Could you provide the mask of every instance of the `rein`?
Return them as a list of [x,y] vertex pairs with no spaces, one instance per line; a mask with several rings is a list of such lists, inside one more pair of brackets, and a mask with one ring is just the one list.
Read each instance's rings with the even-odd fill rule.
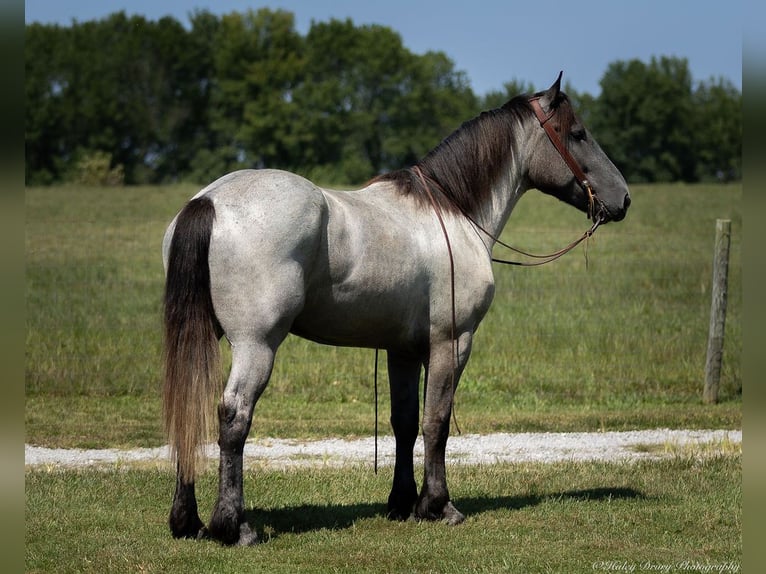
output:
[[[563,248],[555,252],[545,255],[533,254],[514,247],[504,242],[487,231],[471,218],[466,216],[472,224],[498,244],[514,252],[535,259],[539,261],[530,262],[509,260],[492,257],[493,262],[509,265],[530,267],[533,266],[539,266],[554,261],[572,250],[585,240],[590,238],[595,232],[603,220],[600,216],[595,220],[591,227],[587,230],[578,238]],[[586,269],[588,259],[586,250]]]
[[[454,410],[454,403],[456,376],[456,360],[458,349],[458,344],[455,336],[456,328],[456,307],[454,258],[450,238],[442,214],[441,209],[435,200],[422,170],[416,165],[412,169],[419,177],[431,203],[444,235],[448,253],[450,266],[451,317],[451,331],[450,336],[452,348],[451,353],[452,364],[451,377],[452,394],[451,399],[451,411],[457,432],[461,434]],[[378,468],[378,356],[379,349],[375,349],[374,385],[375,405],[374,454],[374,470],[376,475]]]
[[456,336],[456,307],[455,284],[455,275],[454,258],[448,233],[442,216],[441,209],[435,200],[420,167],[416,165],[412,168],[418,175],[428,195],[430,201],[436,214],[443,232],[448,252],[450,264],[451,318],[451,332],[452,350],[451,355],[452,359],[451,382],[452,391],[451,404],[451,410],[454,424],[459,435],[461,433],[457,420],[454,407],[454,397],[456,389],[456,379],[455,375],[458,350],[458,344]]

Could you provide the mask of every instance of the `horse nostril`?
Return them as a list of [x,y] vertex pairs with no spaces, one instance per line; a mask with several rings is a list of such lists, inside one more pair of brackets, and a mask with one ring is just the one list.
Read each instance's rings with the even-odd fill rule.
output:
[[627,210],[631,204],[631,199],[629,195],[626,195],[624,201],[623,206],[623,210]]

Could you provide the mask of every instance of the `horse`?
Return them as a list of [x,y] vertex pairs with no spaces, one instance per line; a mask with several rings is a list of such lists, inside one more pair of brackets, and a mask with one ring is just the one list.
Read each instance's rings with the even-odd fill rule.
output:
[[[393,520],[442,520],[454,526],[465,519],[450,500],[445,471],[445,453],[455,390],[470,355],[474,334],[493,300],[492,248],[518,200],[532,187],[586,212],[596,225],[623,219],[631,201],[626,181],[579,119],[561,86],[561,73],[551,87],[532,96],[521,95],[466,122],[411,167],[377,176],[358,191],[325,190],[298,175],[273,169],[240,170],[221,177],[197,193],[172,220],[163,239],[163,263],[165,268],[163,417],[176,471],[175,490],[168,523],[174,538],[211,538],[227,545],[257,543],[257,534],[246,521],[243,491],[243,451],[255,407],[270,378],[277,349],[289,333],[323,344],[386,350],[391,402],[390,419],[396,442],[393,482],[387,504],[387,516]],[[207,437],[214,433],[216,405],[219,454],[219,493],[207,527],[199,518],[195,489],[197,456]],[[420,426],[424,441],[424,472],[420,492],[415,481],[413,451]],[[223,385],[219,343],[224,336],[231,346],[231,368]],[[424,379],[422,422],[419,392],[421,373]]]

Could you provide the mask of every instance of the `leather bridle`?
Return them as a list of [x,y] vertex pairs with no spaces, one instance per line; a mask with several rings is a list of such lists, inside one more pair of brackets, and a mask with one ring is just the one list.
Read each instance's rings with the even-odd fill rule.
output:
[[549,139],[574,176],[577,182],[587,195],[588,199],[588,208],[587,212],[588,218],[594,221],[597,216],[603,216],[600,212],[596,214],[595,209],[597,200],[600,208],[603,209],[601,203],[596,196],[588,180],[586,175],[579,164],[571,154],[563,141],[549,120],[555,115],[555,109],[552,108],[548,114],[545,114],[539,101],[542,96],[534,96],[528,100],[538,120],[540,125],[546,133]]

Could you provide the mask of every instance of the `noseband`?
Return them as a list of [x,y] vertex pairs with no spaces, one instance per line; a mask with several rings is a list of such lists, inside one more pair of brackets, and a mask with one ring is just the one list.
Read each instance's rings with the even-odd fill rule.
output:
[[[539,101],[541,96],[536,96],[529,99],[529,102],[540,124],[543,128],[551,142],[574,176],[580,186],[585,192],[588,198],[588,208],[587,212],[588,218],[595,222],[597,217],[603,220],[603,207],[600,200],[596,196],[584,172],[578,163],[571,154],[551,123],[548,121],[555,115],[555,109],[551,109],[549,113],[545,114]],[[599,205],[599,212],[595,213],[595,207],[597,201]]]

